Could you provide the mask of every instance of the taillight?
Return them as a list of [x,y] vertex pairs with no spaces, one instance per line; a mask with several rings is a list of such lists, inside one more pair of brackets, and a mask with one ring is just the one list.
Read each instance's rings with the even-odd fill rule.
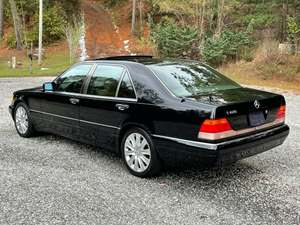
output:
[[232,129],[230,124],[226,118],[222,118],[220,119],[206,119],[202,124],[199,130],[198,137],[198,138],[203,139],[214,140],[223,138],[227,136],[229,131],[230,133],[232,130]]
[[221,118],[223,119],[206,119],[203,123],[200,128],[200,132],[213,133],[215,133],[227,131],[232,129],[227,119],[225,118]]
[[284,105],[280,106],[280,107],[277,113],[277,119],[285,119],[286,110],[286,106]]

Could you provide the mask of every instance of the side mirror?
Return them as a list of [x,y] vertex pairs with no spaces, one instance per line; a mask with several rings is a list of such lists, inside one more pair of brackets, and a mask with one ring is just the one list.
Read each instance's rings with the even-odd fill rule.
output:
[[43,91],[46,92],[50,92],[54,91],[54,87],[53,82],[47,82],[43,84]]

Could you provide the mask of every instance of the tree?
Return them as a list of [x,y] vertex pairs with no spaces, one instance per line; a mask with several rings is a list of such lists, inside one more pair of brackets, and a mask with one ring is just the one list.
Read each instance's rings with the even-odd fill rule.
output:
[[83,22],[84,24],[83,17],[82,15],[79,19],[74,18],[74,20],[73,21],[68,23],[64,28],[64,32],[66,39],[68,43],[69,52],[69,56],[70,64],[72,64],[75,60],[76,54],[78,49],[79,43],[81,36],[84,31],[82,30],[84,27]]
[[20,21],[19,15],[18,14],[16,5],[15,0],[9,0],[10,6],[11,7],[11,11],[13,19],[14,29],[16,38],[17,48],[19,50],[21,50],[23,48],[22,37],[22,27]]
[[218,3],[218,18],[216,32],[215,34],[216,38],[219,38],[221,34],[224,24],[224,20],[223,22],[224,16],[224,10],[225,0],[219,0]]
[[141,27],[140,31],[140,35],[143,35],[144,31],[144,27],[143,16],[143,0],[139,0],[139,11],[140,25],[140,29]]
[[132,0],[132,16],[131,29],[131,33],[134,34],[135,34],[136,18],[136,0]]
[[43,29],[43,0],[40,0],[39,3],[39,40],[38,57],[38,64],[41,65],[42,61],[42,45]]
[[200,28],[200,32],[199,36],[200,42],[200,50],[202,50],[204,42],[204,38],[205,28],[204,24],[205,22],[206,1],[207,0],[202,0],[201,12],[199,28]]
[[3,21],[4,17],[3,15],[4,7],[3,0],[0,0],[0,40],[2,39],[3,33]]

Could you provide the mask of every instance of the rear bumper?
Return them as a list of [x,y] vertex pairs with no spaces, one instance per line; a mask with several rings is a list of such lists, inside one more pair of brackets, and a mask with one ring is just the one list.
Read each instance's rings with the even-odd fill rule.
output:
[[157,135],[153,135],[154,141],[159,154],[163,161],[174,163],[201,163],[206,162],[210,164],[215,163],[221,165],[237,161],[241,159],[249,157],[271,149],[282,144],[285,140],[289,133],[289,127],[286,125],[280,125],[280,126],[241,138],[237,138],[232,140],[214,144],[203,142],[192,141],[180,139]]
[[252,137],[247,137],[237,142],[230,143],[226,143],[225,145],[219,147],[217,154],[216,163],[221,165],[237,161],[241,159],[249,157],[269,150],[282,144],[283,144],[289,133],[289,128],[286,124],[260,133]]

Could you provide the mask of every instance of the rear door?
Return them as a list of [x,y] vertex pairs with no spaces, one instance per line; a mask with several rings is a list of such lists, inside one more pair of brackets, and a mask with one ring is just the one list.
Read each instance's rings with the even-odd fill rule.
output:
[[41,114],[43,118],[44,123],[43,125],[45,129],[57,134],[71,138],[76,139],[79,133],[79,111],[80,99],[83,86],[88,74],[92,71],[93,64],[89,63],[83,63],[85,64],[76,65],[71,68],[59,77],[54,81],[56,87],[53,92],[45,92],[42,99],[41,108]]
[[85,95],[84,99],[81,99],[80,110],[80,127],[82,136],[85,142],[92,142],[96,145],[110,150],[116,148],[116,142],[122,122],[128,118],[134,109],[137,101],[133,85],[130,76],[126,68],[120,65],[112,65],[104,63],[106,64],[99,64],[96,68],[94,73],[90,78],[89,82],[85,89]]

